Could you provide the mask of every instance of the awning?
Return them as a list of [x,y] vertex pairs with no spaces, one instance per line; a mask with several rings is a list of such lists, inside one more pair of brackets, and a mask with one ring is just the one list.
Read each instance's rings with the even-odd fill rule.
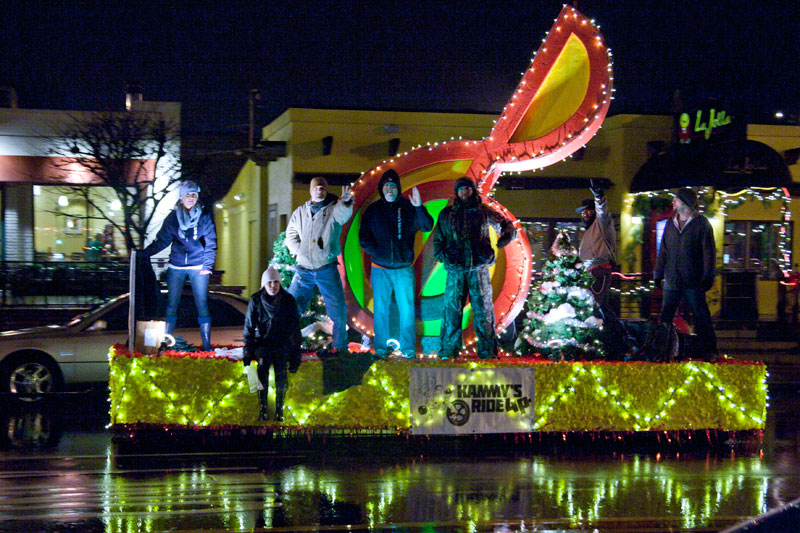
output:
[[681,144],[675,145],[666,152],[652,156],[639,170],[631,183],[630,192],[638,192],[677,188],[687,186],[711,186],[718,190],[736,191],[752,187],[788,187],[792,185],[791,174],[781,154],[765,144],[750,140],[713,144],[702,143],[685,145]]

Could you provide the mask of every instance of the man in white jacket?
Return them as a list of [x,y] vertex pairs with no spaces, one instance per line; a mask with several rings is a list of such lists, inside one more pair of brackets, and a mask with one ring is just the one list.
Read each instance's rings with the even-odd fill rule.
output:
[[337,350],[347,350],[346,323],[347,319],[344,292],[338,269],[338,257],[341,253],[340,239],[342,227],[352,216],[354,198],[349,186],[343,186],[341,199],[327,191],[327,181],[322,177],[316,177],[311,180],[310,189],[310,200],[297,208],[293,213],[287,226],[285,243],[297,261],[296,271],[288,291],[296,300],[300,314],[304,313],[314,293],[315,287],[319,289],[324,301],[327,313],[333,323],[333,348]]

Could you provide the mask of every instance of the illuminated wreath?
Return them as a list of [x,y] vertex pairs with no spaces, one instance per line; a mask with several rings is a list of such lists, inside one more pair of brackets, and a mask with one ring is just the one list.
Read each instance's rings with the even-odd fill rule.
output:
[[[435,220],[453,196],[453,184],[458,177],[468,176],[475,180],[484,203],[511,221],[517,230],[518,238],[497,254],[497,263],[491,270],[495,299],[496,326],[501,330],[509,325],[523,307],[530,285],[532,259],[530,245],[518,220],[499,203],[487,196],[502,173],[540,169],[561,161],[585,145],[599,129],[608,111],[612,93],[611,55],[597,27],[574,7],[564,6],[488,137],[481,140],[442,141],[398,155],[367,171],[355,183],[353,189],[356,199],[353,218],[345,227],[342,234],[344,266],[342,273],[351,325],[363,333],[372,334],[372,298],[369,276],[370,261],[359,246],[358,233],[364,208],[379,198],[377,186],[383,172],[391,167],[400,175],[405,197],[415,185],[419,189],[424,204]],[[442,265],[436,262],[432,254],[432,234],[417,234],[414,267],[422,336],[438,336],[444,299],[445,273]],[[467,308],[463,328],[469,327],[471,310]]]

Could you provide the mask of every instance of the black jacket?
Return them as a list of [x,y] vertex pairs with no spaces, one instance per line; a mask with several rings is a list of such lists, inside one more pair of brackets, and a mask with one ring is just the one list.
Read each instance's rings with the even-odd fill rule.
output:
[[361,246],[371,257],[373,263],[385,268],[394,269],[410,266],[414,260],[414,242],[417,231],[430,231],[433,227],[433,219],[424,206],[414,207],[408,199],[401,196],[393,202],[388,202],[383,198],[382,185],[378,187],[382,198],[374,202],[366,209],[362,218],[359,233],[359,238]]
[[260,346],[266,347],[272,362],[281,363],[289,363],[291,371],[295,371],[299,366],[301,358],[301,347],[300,318],[295,299],[283,287],[276,296],[279,300],[278,308],[271,319],[266,310],[268,296],[263,288],[251,296],[246,314],[243,334],[244,346],[244,364],[247,365],[254,360],[256,348]]
[[489,227],[493,227],[498,235],[497,248],[505,247],[516,235],[516,230],[510,222],[483,203],[475,190],[469,202],[463,202],[456,196],[453,203],[442,210],[439,216],[434,235],[434,257],[445,266],[445,270],[456,271],[472,270],[494,264],[495,260],[495,253],[490,240]]
[[657,259],[654,277],[657,281],[664,278],[664,289],[700,289],[707,291],[712,287],[715,274],[716,251],[713,230],[708,220],[703,216],[698,214],[688,221],[682,230],[678,230],[676,223],[677,215],[666,222]]
[[[179,226],[176,212],[174,209],[165,219],[153,242],[143,250],[143,254],[147,257],[157,254],[170,244],[172,244],[169,260],[170,264],[180,267],[201,265],[206,270],[213,270],[217,247],[217,240],[215,226],[212,216],[207,212],[203,212],[198,220],[196,239],[194,230],[190,229],[182,232]],[[176,205],[176,209],[183,208]]]

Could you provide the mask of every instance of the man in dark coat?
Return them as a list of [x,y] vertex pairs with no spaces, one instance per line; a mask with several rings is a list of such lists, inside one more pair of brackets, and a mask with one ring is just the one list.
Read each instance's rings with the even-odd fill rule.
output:
[[275,421],[284,420],[283,410],[285,394],[288,387],[288,379],[287,370],[293,373],[297,372],[301,359],[301,336],[299,324],[300,318],[294,297],[281,287],[280,274],[272,265],[262,275],[261,282],[262,288],[251,296],[246,314],[244,328],[244,355],[243,362],[246,367],[253,361],[258,361],[257,373],[264,390],[259,390],[260,408],[259,420],[267,420],[269,369],[271,364],[274,368],[276,383],[276,406]]
[[695,329],[700,345],[708,357],[717,356],[716,338],[705,294],[714,284],[716,252],[713,230],[708,220],[697,212],[698,201],[696,192],[690,188],[682,188],[676,194],[672,206],[677,214],[667,221],[663,234],[654,273],[654,278],[658,286],[663,280],[663,303],[659,321],[667,324],[671,324],[681,299],[685,298],[695,319]]
[[390,309],[393,292],[399,315],[399,349],[407,357],[414,357],[416,344],[414,295],[415,281],[413,266],[415,236],[418,231],[428,232],[433,228],[433,219],[422,203],[419,192],[415,186],[412,190],[410,199],[402,197],[399,175],[390,168],[382,176],[378,185],[380,199],[372,203],[364,212],[359,232],[359,238],[362,248],[372,257],[371,282],[373,295],[374,343],[377,356],[385,355],[390,337]]
[[474,182],[468,176],[456,180],[454,202],[441,211],[434,233],[434,257],[444,265],[447,272],[444,309],[440,335],[441,346],[439,355],[441,359],[456,358],[462,346],[461,326],[463,309],[468,295],[472,306],[473,323],[477,339],[477,353],[483,359],[497,357],[497,343],[494,328],[495,322],[491,281],[489,267],[495,263],[495,253],[490,240],[489,228],[493,227],[498,235],[497,247],[505,247],[516,235],[516,230],[509,221],[482,203]]

